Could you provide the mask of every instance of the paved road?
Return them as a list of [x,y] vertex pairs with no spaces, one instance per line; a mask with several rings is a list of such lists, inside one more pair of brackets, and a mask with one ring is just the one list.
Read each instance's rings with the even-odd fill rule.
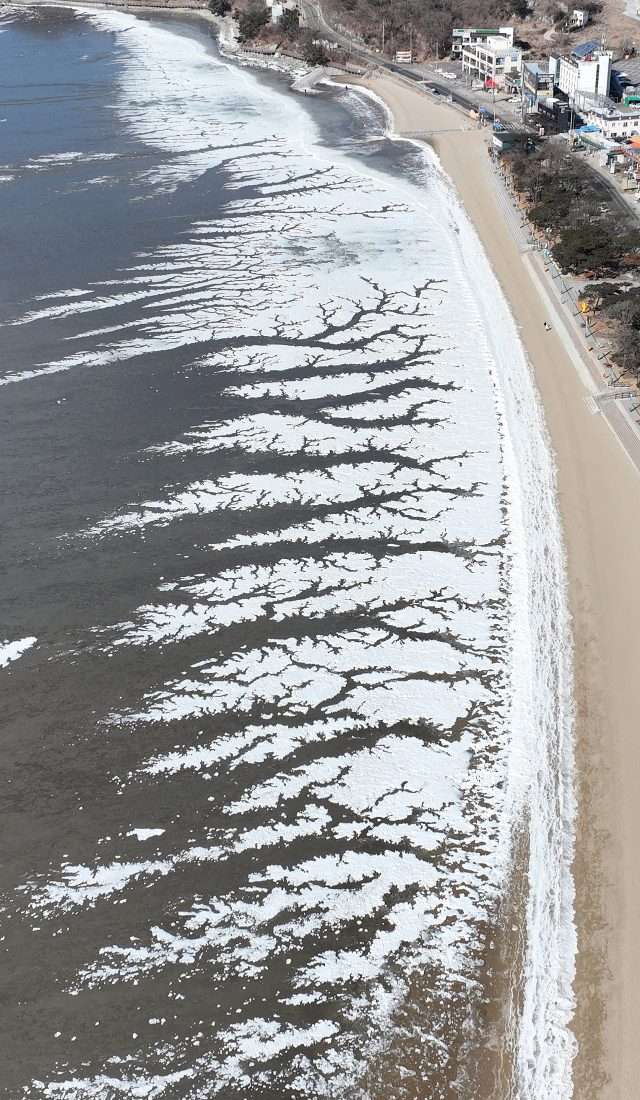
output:
[[622,194],[605,171],[600,169],[591,162],[589,157],[583,157],[582,160],[587,168],[600,182],[611,195],[618,206],[624,214],[640,224],[640,214]]
[[[420,71],[412,67],[397,64],[355,43],[348,35],[335,30],[323,15],[320,4],[313,3],[308,0],[300,0],[307,25],[313,30],[321,31],[340,43],[354,56],[368,65],[373,64],[380,68],[390,72],[406,82],[435,88],[443,95],[451,95],[453,102],[465,110],[477,109],[479,100],[458,90],[454,90],[446,80],[439,80],[424,71]],[[640,214],[633,210],[612,182],[585,159],[586,166],[595,174],[612,196],[620,209],[639,222]],[[495,120],[496,112],[487,106],[485,117],[491,124]],[[509,124],[511,129],[524,129],[510,120]],[[502,117],[504,117],[504,107],[499,107]]]
[[[446,80],[439,80],[408,66],[396,64],[356,43],[346,34],[336,31],[325,18],[320,7],[309,0],[300,0],[306,24],[310,29],[321,31],[342,45],[354,56],[368,65],[373,65],[392,73],[401,79],[410,83],[436,88],[441,95],[451,95],[453,102],[467,111],[472,108],[477,108],[478,101],[458,90],[454,90]],[[485,116],[490,122],[494,121],[495,113],[487,106]]]

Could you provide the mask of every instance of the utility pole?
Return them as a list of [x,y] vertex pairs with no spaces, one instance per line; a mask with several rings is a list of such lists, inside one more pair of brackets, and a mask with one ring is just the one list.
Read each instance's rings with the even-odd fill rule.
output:
[[383,16],[382,25],[382,53],[384,56],[385,38],[385,20]]
[[410,28],[410,52],[411,62],[413,62],[412,40],[412,28]]

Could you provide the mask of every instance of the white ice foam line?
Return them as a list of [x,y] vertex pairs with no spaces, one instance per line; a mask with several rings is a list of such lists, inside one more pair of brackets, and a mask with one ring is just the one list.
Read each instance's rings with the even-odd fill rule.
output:
[[[496,566],[485,559],[482,570],[472,570],[466,561],[418,550],[405,556],[377,559],[369,554],[332,554],[322,561],[285,559],[272,566],[247,566],[223,573],[213,580],[161,588],[171,593],[171,602],[138,607],[135,622],[121,624],[103,633],[123,632],[112,645],[147,644],[183,639],[202,633],[212,633],[232,623],[251,621],[269,613],[275,622],[296,615],[316,617],[333,612],[355,611],[365,603],[378,609],[379,616],[390,624],[408,627],[421,634],[430,631],[450,632],[460,639],[473,640],[474,647],[489,643],[488,632],[481,641],[478,615],[486,586],[487,570]],[[425,578],[431,573],[438,576],[438,590],[425,591]]]
[[513,738],[509,763],[508,812],[502,821],[506,826],[524,800],[529,812],[529,892],[526,931],[526,957],[521,1015],[512,1005],[518,1096],[524,1100],[569,1099],[573,1094],[572,1064],[577,1048],[569,1026],[576,1006],[572,988],[577,941],[573,907],[574,887],[571,871],[575,812],[573,738],[572,646],[567,605],[565,558],[556,494],[556,472],[542,408],[531,366],[516,338],[515,323],[505,300],[488,277],[489,265],[470,223],[463,219],[470,270],[475,273],[480,305],[492,319],[487,333],[495,360],[505,432],[504,461],[513,507],[511,514],[511,588],[513,627],[513,719],[520,733]]
[[161,828],[135,828],[127,833],[128,836],[135,835],[139,841],[143,842],[155,836],[163,835],[166,830]]
[[0,644],[0,668],[7,667],[10,662],[17,660],[25,651],[33,646],[37,642],[37,637],[27,637],[12,642],[7,640]]
[[[91,14],[96,26],[126,34],[127,56],[120,64],[120,118],[136,137],[166,155],[138,186],[169,191],[215,167],[224,174],[227,200],[224,219],[198,224],[181,240],[139,260],[110,284],[61,293],[14,321],[25,325],[93,314],[90,346],[4,382],[193,345],[201,370],[229,374],[229,395],[280,400],[279,408],[203,422],[144,456],[164,461],[221,454],[288,458],[287,472],[209,475],[107,516],[81,536],[106,539],[224,515],[261,516],[255,527],[212,543],[209,573],[161,588],[157,602],[135,608],[128,621],[96,631],[108,652],[215,635],[211,655],[166,683],[151,684],[136,707],[106,716],[106,723],[145,733],[170,727],[183,748],[145,752],[123,784],[165,784],[201,774],[204,798],[215,801],[220,767],[234,777],[268,762],[272,770],[220,807],[225,824],[204,827],[188,849],[157,829],[128,829],[136,852],[143,835],[152,855],[141,861],[128,847],[110,861],[67,866],[25,886],[26,911],[39,917],[85,911],[200,865],[230,865],[247,851],[269,855],[236,891],[181,897],[182,910],[168,932],[164,912],[136,945],[107,943],[70,983],[72,992],[168,973],[175,966],[204,969],[213,985],[241,976],[261,980],[296,950],[308,953],[289,970],[294,996],[318,1008],[318,1023],[295,1029],[246,1007],[245,1018],[215,1034],[216,1046],[184,1065],[178,1045],[142,1052],[135,1074],[117,1054],[95,1076],[34,1083],[35,1093],[63,1097],[163,1096],[179,1081],[185,1097],[294,1089],[304,1096],[367,1098],[361,1070],[384,1049],[394,1012],[414,975],[433,968],[445,1000],[464,994],[470,1030],[484,926],[507,883],[514,827],[529,819],[530,885],[522,1014],[512,1020],[519,1099],[569,1100],[571,1084],[574,933],[569,869],[572,841],[570,665],[562,546],[554,496],[554,472],[537,395],[513,320],[475,235],[430,151],[415,154],[413,176],[401,185],[321,147],[300,103],[205,55],[199,45],[122,13]],[[444,1063],[448,1055],[446,1023],[426,1013],[421,1043]],[[325,939],[350,921],[372,922],[372,933],[342,947],[326,947]],[[231,626],[252,623],[245,647],[225,652],[219,640]],[[272,552],[268,563],[226,565],[223,550]],[[332,618],[364,611],[368,622],[336,629]],[[138,319],[119,322],[121,305],[136,306]],[[259,1067],[278,1057],[290,1076]],[[320,401],[312,413],[300,414],[297,402]],[[321,846],[320,854],[305,857],[307,839]],[[285,509],[309,513],[289,521]]]
[[[391,221],[392,240],[397,243],[397,218],[404,212],[407,237],[416,235],[416,216],[402,192],[391,198],[380,181],[316,153],[310,172],[307,133],[290,138],[291,123],[298,132],[303,119],[284,98],[262,90],[251,73],[231,72],[208,55],[194,56],[194,44],[138,22],[124,14],[92,15],[97,24],[126,30],[136,60],[122,68],[120,116],[142,141],[176,156],[176,164],[158,166],[158,172],[176,175],[182,182],[215,166],[224,170],[229,199],[224,224],[200,225],[189,238],[166,248],[142,266],[148,273],[143,281],[135,268],[113,284],[114,293],[96,292],[79,304],[75,291],[44,309],[32,310],[13,322],[22,324],[89,312],[105,315],[120,306],[145,301],[151,312],[134,323],[103,325],[96,331],[108,336],[133,330],[130,337],[24,371],[6,373],[0,382],[15,382],[80,366],[99,366],[191,343],[208,343],[213,333],[218,342],[242,334],[246,340],[253,318],[256,334],[277,333],[280,289],[286,277],[290,332],[301,336],[316,330],[319,307],[332,308],[317,277],[330,269],[338,272],[343,291],[362,294],[361,272],[369,274],[371,260],[385,254],[384,224]],[[257,191],[253,200],[234,199],[235,189],[253,181]],[[266,138],[261,107],[275,113],[273,124],[280,131]],[[292,250],[304,239],[308,258],[294,264]],[[395,338],[382,325],[381,339],[392,346]],[[367,263],[358,264],[350,253],[354,245]],[[202,147],[196,167],[191,160],[194,144]],[[211,128],[226,139],[211,144]],[[413,262],[416,279],[420,279],[420,264]],[[407,265],[405,257],[396,265],[399,271]],[[145,89],[155,87],[152,100]]]

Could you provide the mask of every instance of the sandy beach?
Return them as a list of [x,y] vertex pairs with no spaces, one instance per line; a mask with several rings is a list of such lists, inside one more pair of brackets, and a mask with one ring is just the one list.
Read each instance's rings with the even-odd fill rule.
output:
[[[190,1096],[370,1095],[375,1100],[560,1100],[570,1097],[567,987],[575,943],[570,925],[567,628],[554,480],[527,365],[482,248],[510,305],[538,385],[555,460],[574,642],[577,936],[575,1100],[640,1100],[640,812],[640,630],[636,556],[640,540],[640,437],[627,452],[595,405],[556,306],[543,296],[541,268],[513,237],[512,212],[487,163],[491,133],[445,100],[382,72],[332,78],[368,90],[388,106],[398,135],[430,143],[452,188],[418,170],[397,202],[406,145],[374,140],[357,112],[335,110],[344,93],[298,99],[327,69],[301,74],[297,59],[234,58],[282,74],[260,82],[233,61],[230,26],[207,12],[84,11],[47,2],[6,22],[0,52],[13,84],[5,218],[14,267],[4,305],[7,530],[10,536],[0,666],[7,668],[5,762],[5,984],[0,993],[5,1088],[29,1097]],[[216,31],[231,65],[211,56]],[[452,214],[454,188],[470,220]],[[381,186],[369,186],[367,157]]]
[[637,733],[640,710],[640,593],[636,565],[640,534],[640,477],[602,417],[591,413],[585,401],[586,390],[557,333],[543,330],[548,313],[507,227],[481,160],[486,157],[487,131],[460,129],[466,124],[461,112],[385,77],[359,81],[384,100],[393,113],[397,132],[440,131],[430,140],[465,205],[509,301],[535,373],[557,462],[559,502],[566,542],[575,651],[576,741],[578,812],[574,869],[579,950],[576,987],[577,1010],[573,1025],[579,1048],[574,1070],[576,1100],[629,1100],[640,1096],[640,940],[637,929],[640,902],[640,744]]

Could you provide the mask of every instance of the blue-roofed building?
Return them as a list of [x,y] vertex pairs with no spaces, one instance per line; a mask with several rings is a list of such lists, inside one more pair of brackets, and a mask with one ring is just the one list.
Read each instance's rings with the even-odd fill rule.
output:
[[591,54],[603,49],[603,44],[598,38],[576,46],[573,50],[571,56],[574,56],[579,59],[585,59],[589,58]]

